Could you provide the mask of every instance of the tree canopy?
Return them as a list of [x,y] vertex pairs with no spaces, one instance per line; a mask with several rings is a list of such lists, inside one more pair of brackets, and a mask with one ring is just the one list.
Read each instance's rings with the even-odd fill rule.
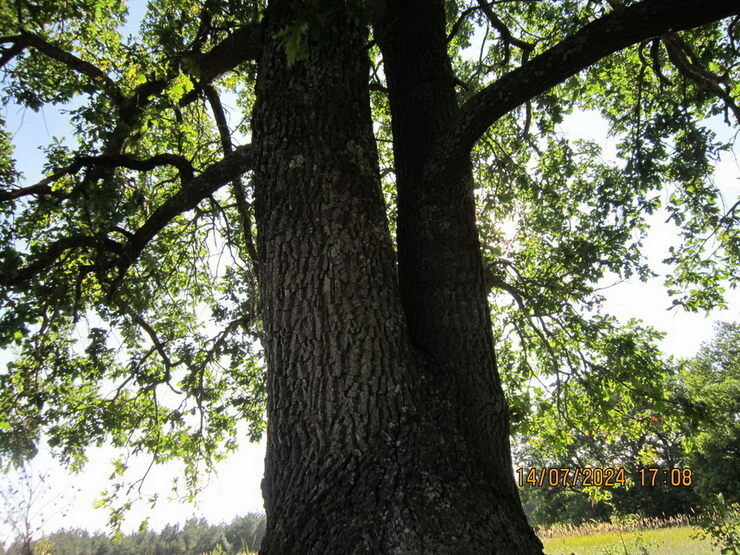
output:
[[[334,12],[347,8],[360,23],[372,29],[394,9],[383,2],[297,2],[291,22],[267,38],[260,27],[266,4],[262,1],[164,0],[149,3],[137,34],[122,33],[128,6],[121,0],[28,1],[1,0],[0,5],[0,61],[4,83],[2,103],[36,111],[52,105],[69,115],[70,132],[42,147],[40,180],[30,183],[14,161],[12,131],[5,124],[0,143],[0,345],[14,358],[0,374],[0,454],[4,461],[32,458],[42,438],[63,461],[79,468],[85,461],[85,448],[105,442],[150,455],[155,463],[181,458],[187,465],[187,485],[195,487],[199,471],[235,448],[245,427],[253,440],[265,427],[264,333],[253,205],[251,119],[263,42],[279,39],[288,67],[297,67],[332,33]],[[676,244],[664,255],[672,271],[665,281],[677,309],[697,311],[723,306],[723,293],[740,279],[740,202],[725,201],[712,177],[715,161],[734,144],[718,140],[708,122],[738,127],[740,11],[732,1],[606,0],[520,1],[450,0],[445,2],[447,46],[457,89],[455,123],[441,136],[425,137],[433,153],[423,175],[448,175],[464,152],[471,151],[477,220],[498,357],[515,433],[532,433],[533,413],[549,415],[560,431],[549,439],[565,449],[570,429],[615,430],[640,435],[646,422],[624,416],[646,402],[665,407],[661,386],[665,372],[656,343],[659,333],[634,322],[624,324],[600,310],[606,282],[654,275],[641,250],[650,215],[662,209],[676,227]],[[395,238],[398,207],[388,76],[375,34],[367,41],[372,117],[390,233]],[[578,109],[597,112],[608,121],[618,142],[616,163],[604,159],[599,143],[559,135],[558,124]],[[124,473],[125,458],[115,468]]]

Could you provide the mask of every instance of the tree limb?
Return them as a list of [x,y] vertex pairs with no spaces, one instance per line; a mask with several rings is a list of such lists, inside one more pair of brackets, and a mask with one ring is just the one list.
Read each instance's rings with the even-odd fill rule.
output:
[[80,235],[63,238],[55,241],[29,264],[9,275],[0,276],[0,285],[9,286],[17,286],[35,277],[53,265],[65,251],[77,248],[96,249],[98,253],[109,252],[118,255],[99,262],[88,269],[102,271],[116,267],[119,273],[118,277],[119,281],[128,269],[135,261],[152,238],[178,215],[194,207],[202,200],[230,181],[250,169],[252,165],[253,151],[250,144],[237,148],[218,162],[214,163],[190,181],[184,183],[181,189],[161,205],[135,233],[125,233],[128,241],[123,245],[106,237],[99,237]]
[[473,6],[461,12],[458,18],[452,26],[450,31],[446,38],[447,43],[451,42],[458,32],[459,32],[460,28],[469,15],[473,13],[480,8],[477,6]]
[[54,172],[34,185],[16,189],[0,191],[0,202],[11,200],[31,195],[45,195],[65,198],[70,194],[52,190],[50,185],[66,175],[76,174],[82,167],[103,167],[113,169],[119,167],[123,167],[140,171],[150,171],[155,168],[166,165],[172,165],[178,169],[182,183],[186,184],[193,179],[194,169],[187,159],[179,155],[168,153],[154,155],[146,159],[138,159],[123,155],[106,154],[97,156],[78,156],[68,165]]
[[692,28],[740,13],[740,6],[736,0],[706,0],[700,3],[693,0],[644,0],[636,4],[610,13],[588,24],[575,33],[518,68],[506,74],[471,98],[459,109],[456,119],[450,130],[440,137],[425,168],[424,180],[449,178],[464,161],[476,141],[500,118],[522,104],[611,54],[636,43],[671,32]]
[[133,235],[130,240],[125,246],[117,263],[119,274],[118,279],[121,279],[128,269],[136,260],[149,242],[167,225],[178,215],[193,208],[202,200],[212,194],[221,187],[250,169],[253,164],[253,150],[251,145],[244,145],[237,148],[218,162],[212,164],[155,210],[148,219]]
[[142,328],[146,332],[164,364],[167,380],[170,378],[172,368],[177,365],[172,362],[165,348],[165,343],[160,340],[155,330],[140,314],[127,305],[123,308],[130,316],[134,322]]
[[[14,42],[11,47],[7,48],[1,48],[2,54],[0,57],[0,68],[2,68],[8,63],[16,56],[21,53],[25,49],[25,45],[20,42]],[[5,39],[0,39],[0,43],[7,43]]]
[[[202,86],[212,82],[222,75],[233,69],[241,63],[247,61],[257,61],[261,55],[262,49],[262,38],[260,24],[253,23],[239,28],[208,52],[204,54],[196,52],[186,54],[196,63],[197,69],[195,76]],[[181,105],[185,105],[196,99],[200,90],[194,88],[181,99]]]
[[87,156],[77,157],[71,166],[74,169],[69,173],[74,173],[84,166],[122,167],[139,171],[150,171],[155,168],[166,165],[171,165],[176,167],[184,184],[190,182],[193,178],[194,170],[190,162],[182,156],[170,153],[158,154],[146,159],[137,159],[124,155],[105,154],[97,156]]
[[122,246],[118,243],[109,239],[83,235],[77,235],[56,240],[42,253],[37,256],[30,264],[11,273],[0,277],[0,284],[6,286],[15,286],[31,279],[53,265],[65,251],[78,248],[100,249],[112,252],[121,252]]
[[527,42],[513,36],[510,30],[505,24],[494,12],[489,3],[484,0],[478,0],[478,5],[494,28],[498,31],[502,38],[504,46],[504,58],[501,64],[502,68],[509,64],[510,56],[510,45],[513,44],[523,51],[523,55],[525,62],[528,57],[530,52],[534,49],[533,45]]
[[704,88],[723,101],[726,107],[732,111],[739,124],[740,122],[740,108],[729,93],[719,85],[726,79],[722,76],[718,76],[702,67],[697,58],[688,45],[675,33],[670,33],[661,38],[670,59],[680,73]]
[[40,36],[28,32],[24,32],[18,35],[0,39],[0,43],[13,43],[13,47],[4,52],[0,63],[0,67],[4,66],[15,56],[22,52],[25,48],[32,47],[49,57],[63,64],[72,70],[87,76],[95,83],[97,83],[116,100],[120,101],[123,96],[117,84],[105,73],[94,65],[50,43]]
[[208,53],[204,54],[200,60],[201,69],[199,78],[201,82],[211,82],[221,75],[233,69],[242,62],[251,60],[257,61],[261,55],[262,49],[262,41],[260,24],[253,23],[238,28],[225,39],[211,49]]

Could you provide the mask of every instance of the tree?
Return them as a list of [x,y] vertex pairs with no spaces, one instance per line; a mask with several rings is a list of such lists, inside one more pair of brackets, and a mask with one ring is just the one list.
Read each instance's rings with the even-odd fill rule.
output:
[[717,325],[715,336],[708,344],[703,345],[697,356],[687,362],[673,385],[674,395],[687,413],[682,425],[689,449],[687,463],[695,472],[697,479],[697,489],[706,504],[710,504],[714,496],[721,494],[728,504],[740,503],[740,473],[735,462],[740,455],[740,382],[740,324],[722,322]]
[[42,472],[35,471],[28,466],[21,466],[12,477],[6,474],[4,484],[0,492],[0,503],[2,518],[2,524],[7,526],[15,535],[15,541],[8,549],[12,551],[15,546],[15,552],[25,555],[32,555],[43,550],[44,541],[40,538],[47,519],[54,514],[63,513],[64,498],[59,494],[51,495],[47,475]]
[[3,508],[3,524],[8,525],[17,536],[23,555],[33,555],[33,546],[43,526],[43,516],[39,511],[45,505],[43,497],[46,493],[45,477],[33,474],[27,467],[20,469],[15,481],[8,481],[0,492],[0,498]]
[[[46,148],[45,176],[36,184],[19,185],[8,136],[3,144],[2,345],[15,345],[17,357],[0,379],[3,452],[19,458],[31,456],[42,432],[64,461],[81,463],[85,446],[103,441],[151,453],[155,463],[182,457],[190,487],[205,463],[235,447],[238,421],[260,434],[265,395],[268,435],[264,496],[268,522],[262,552],[541,552],[541,544],[528,525],[514,486],[509,444],[509,411],[494,355],[491,310],[516,329],[518,340],[501,339],[515,405],[518,385],[540,356],[543,372],[597,389],[604,360],[621,360],[616,380],[640,383],[639,357],[629,358],[629,339],[612,320],[588,312],[599,304],[598,281],[607,273],[649,275],[638,249],[647,215],[661,203],[654,193],[670,182],[677,185],[666,205],[684,238],[671,255],[676,303],[695,310],[721,303],[721,286],[738,278],[737,206],[722,211],[717,188],[708,181],[712,157],[724,148],[697,120],[710,113],[736,118],[736,0],[678,0],[531,2],[384,2],[165,0],[150,5],[138,40],[124,40],[117,29],[125,10],[116,0],[84,0],[61,3],[16,1],[3,4],[2,62],[8,82],[6,98],[37,110],[43,104],[69,102],[78,145],[58,140]],[[555,139],[553,128],[574,107],[600,110],[623,135],[624,170],[601,162],[595,146]],[[233,91],[246,116],[235,128],[252,142],[237,147],[220,94]],[[478,62],[460,56],[480,25],[486,28]],[[517,311],[488,303],[489,295],[507,294]],[[516,241],[506,240],[502,225],[508,217],[518,229]],[[201,316],[208,311],[222,331],[210,336]],[[262,381],[260,347],[268,370]]]

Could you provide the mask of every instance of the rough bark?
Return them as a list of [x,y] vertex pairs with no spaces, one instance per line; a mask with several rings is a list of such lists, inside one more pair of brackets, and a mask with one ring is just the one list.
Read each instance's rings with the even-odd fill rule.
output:
[[[255,154],[255,196],[262,305],[268,369],[268,443],[264,489],[268,526],[261,553],[536,553],[542,550],[523,517],[513,486],[505,427],[505,407],[496,376],[482,291],[467,297],[460,292],[483,282],[478,260],[467,255],[439,276],[430,275],[418,300],[408,284],[401,294],[381,193],[369,105],[366,33],[349,15],[334,15],[329,33],[309,42],[308,57],[290,68],[275,33],[294,20],[289,0],[271,1],[264,20],[266,43],[260,63],[253,123]],[[477,248],[471,200],[468,194],[450,214],[439,214],[439,202],[430,202],[426,223],[439,216],[451,240],[466,242],[466,253]],[[439,296],[426,313],[422,303],[430,294]],[[435,251],[418,253],[419,262],[427,264]],[[455,308],[450,321],[441,312],[444,306]],[[462,177],[458,187],[467,187],[469,175]],[[480,362],[471,360],[479,353],[486,353]],[[410,284],[408,271],[401,281]]]
[[440,1],[415,0],[391,7],[375,27],[383,54],[391,107],[398,206],[398,264],[403,303],[412,342],[435,362],[436,378],[447,385],[455,405],[461,432],[465,434],[467,447],[482,472],[502,490],[509,490],[515,497],[508,441],[508,413],[495,364],[489,313],[476,225],[470,159],[462,160],[460,172],[446,180],[426,181],[422,174],[434,138],[444,133],[454,119],[457,110],[452,69],[446,48],[444,3]]

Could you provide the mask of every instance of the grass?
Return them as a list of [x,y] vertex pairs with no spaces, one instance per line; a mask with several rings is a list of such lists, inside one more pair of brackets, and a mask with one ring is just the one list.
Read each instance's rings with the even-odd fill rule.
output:
[[538,533],[544,545],[545,553],[549,555],[676,555],[719,554],[719,550],[713,548],[709,540],[693,538],[700,530],[686,518],[677,518],[664,520],[654,519],[636,520],[625,523],[588,523],[577,527],[569,526],[558,526]]

